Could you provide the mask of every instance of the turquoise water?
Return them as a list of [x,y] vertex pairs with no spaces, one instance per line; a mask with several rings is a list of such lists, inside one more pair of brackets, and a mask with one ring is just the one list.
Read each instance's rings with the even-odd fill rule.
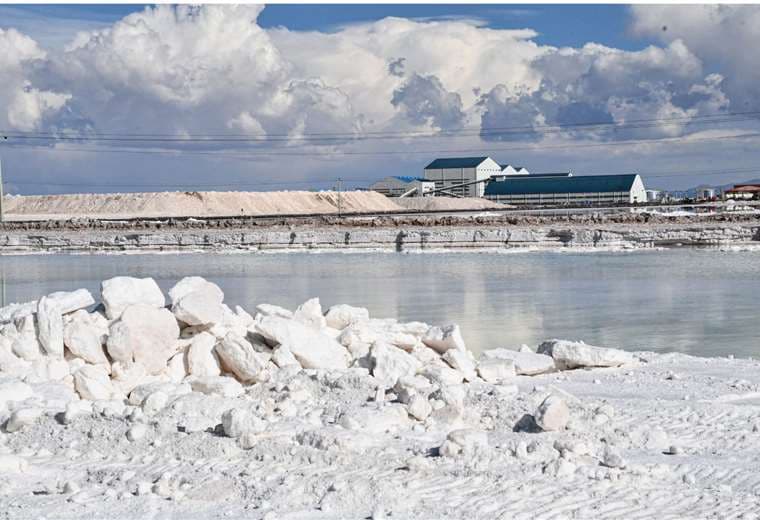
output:
[[659,251],[572,253],[560,252],[498,253],[436,253],[414,254],[380,253],[182,254],[142,255],[37,255],[0,257],[0,280],[4,280],[4,302],[31,300],[49,292],[85,287],[97,294],[100,281],[116,275],[153,276],[165,290],[183,276],[201,275],[221,285],[228,303],[251,309],[260,302],[272,303],[292,308],[310,297],[319,296],[324,307],[340,302],[369,307],[372,316],[441,323],[459,322],[468,346],[473,350],[534,344],[551,337],[583,340],[591,344],[635,350],[677,351],[700,355],[760,356],[760,252],[721,252],[713,250],[675,249]]

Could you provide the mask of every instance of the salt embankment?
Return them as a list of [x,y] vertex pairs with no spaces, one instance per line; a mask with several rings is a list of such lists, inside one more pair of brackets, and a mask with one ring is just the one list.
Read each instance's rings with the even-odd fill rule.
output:
[[324,311],[316,298],[293,310],[263,303],[250,310],[228,307],[217,285],[198,277],[184,278],[165,296],[153,280],[118,277],[102,282],[99,304],[87,290],[60,292],[0,309],[0,496],[6,518],[131,518],[149,516],[280,518],[652,518],[752,517],[760,508],[757,443],[760,439],[760,363],[751,360],[707,359],[600,348],[573,341],[549,340],[533,348],[485,350],[478,359],[466,348],[465,334],[454,324],[439,325],[372,318],[366,309],[339,304]]
[[679,246],[756,246],[760,244],[760,225],[756,222],[748,225],[731,223],[706,225],[684,224],[658,225],[636,224],[600,224],[516,226],[470,225],[433,227],[410,225],[391,227],[318,226],[314,225],[240,228],[236,229],[174,229],[162,224],[153,229],[71,230],[43,227],[39,229],[0,231],[0,253],[53,252],[208,251],[271,251],[383,249],[393,251],[448,250],[536,248],[541,249],[574,248],[641,248]]

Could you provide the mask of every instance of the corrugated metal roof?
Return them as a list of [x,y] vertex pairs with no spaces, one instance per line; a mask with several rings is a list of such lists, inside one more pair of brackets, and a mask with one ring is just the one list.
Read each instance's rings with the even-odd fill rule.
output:
[[534,177],[568,177],[572,176],[571,172],[553,172],[551,173],[535,173],[529,174],[529,177],[533,178]]
[[419,177],[409,176],[393,176],[393,178],[397,179],[403,182],[424,181],[426,180],[424,179]]
[[455,157],[453,158],[437,158],[424,168],[425,170],[430,169],[464,168],[475,168],[490,157]]
[[625,192],[630,190],[636,177],[635,173],[628,175],[608,175],[561,177],[533,176],[508,177],[503,181],[489,182],[485,189],[485,195],[524,195],[550,193],[588,193],[611,192]]

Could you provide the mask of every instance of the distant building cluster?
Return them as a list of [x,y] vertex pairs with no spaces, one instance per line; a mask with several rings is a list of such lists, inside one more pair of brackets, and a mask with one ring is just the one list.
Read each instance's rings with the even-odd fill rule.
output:
[[391,176],[371,184],[370,189],[392,197],[429,196],[477,197],[515,205],[583,205],[600,204],[643,203],[650,199],[639,174],[619,175],[574,175],[570,172],[548,173],[530,173],[526,167],[498,163],[488,156],[480,157],[437,158],[425,167],[420,177]]

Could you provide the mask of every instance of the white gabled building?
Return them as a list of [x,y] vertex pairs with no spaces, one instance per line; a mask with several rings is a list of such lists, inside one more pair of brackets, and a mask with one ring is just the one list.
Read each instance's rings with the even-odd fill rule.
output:
[[390,197],[411,196],[416,197],[421,196],[425,196],[435,189],[435,183],[421,178],[408,176],[389,176],[370,185],[369,189],[383,194]]
[[528,175],[529,171],[525,167],[519,166],[513,166],[508,164],[506,165],[502,165],[501,175]]
[[[433,161],[424,168],[424,179],[435,183],[435,189],[443,189],[454,195],[469,197],[483,197],[486,181],[495,175],[500,175],[502,171],[502,166],[489,157],[461,157],[459,158],[440,158]],[[446,195],[445,191],[442,195]]]

